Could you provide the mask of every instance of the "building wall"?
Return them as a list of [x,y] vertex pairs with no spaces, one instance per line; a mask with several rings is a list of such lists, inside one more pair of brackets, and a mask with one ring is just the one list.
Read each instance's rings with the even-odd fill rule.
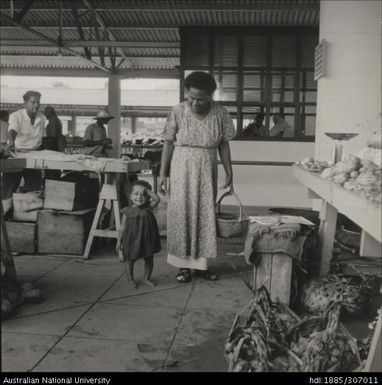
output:
[[[234,181],[234,188],[244,206],[267,206],[311,208],[311,202],[307,197],[307,189],[295,179],[292,174],[292,168],[289,166],[266,166],[244,165],[233,165]],[[232,161],[275,161],[293,162],[314,154],[314,143],[304,142],[288,142],[230,141]],[[219,166],[219,176],[218,187],[224,183],[225,174],[222,166]],[[235,200],[230,197],[224,200],[223,203],[229,205],[235,204]],[[222,192],[223,191],[219,191],[219,196]]]
[[357,132],[359,136],[349,141],[344,143],[344,153],[351,153],[356,154],[361,148],[365,147],[368,136],[381,125],[380,119],[381,105],[381,1],[347,1],[341,0],[339,1],[321,1],[320,7],[320,40],[325,39],[328,43],[327,62],[326,60],[327,73],[325,77],[318,80],[316,135],[316,142],[315,155],[317,159],[326,160],[330,159],[332,155],[333,141],[326,136],[323,132]]

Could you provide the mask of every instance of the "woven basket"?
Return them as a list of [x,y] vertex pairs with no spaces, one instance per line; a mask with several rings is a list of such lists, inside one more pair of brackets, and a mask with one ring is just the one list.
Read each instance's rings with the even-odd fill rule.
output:
[[[217,235],[223,238],[228,238],[240,236],[246,232],[248,228],[249,219],[246,214],[243,208],[240,200],[236,193],[228,191],[223,194],[220,198],[216,204],[216,213]],[[221,203],[224,198],[231,195],[236,199],[239,206],[239,216],[238,218],[233,215],[221,213]]]

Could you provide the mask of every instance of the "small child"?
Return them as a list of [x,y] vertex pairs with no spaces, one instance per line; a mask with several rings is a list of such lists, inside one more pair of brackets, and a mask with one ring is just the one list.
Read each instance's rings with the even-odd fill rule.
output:
[[129,198],[132,204],[131,206],[122,209],[123,216],[116,247],[117,252],[122,251],[124,258],[127,263],[127,274],[130,282],[134,288],[139,288],[134,278],[134,265],[137,259],[143,258],[145,262],[143,283],[154,287],[157,284],[150,278],[153,270],[153,255],[161,250],[161,247],[157,222],[151,208],[156,207],[160,201],[159,196],[153,192],[150,184],[145,181],[138,181],[133,184]]

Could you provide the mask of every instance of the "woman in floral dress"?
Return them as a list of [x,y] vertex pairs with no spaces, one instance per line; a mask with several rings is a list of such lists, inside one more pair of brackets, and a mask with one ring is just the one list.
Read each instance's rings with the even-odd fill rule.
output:
[[[185,80],[185,86],[187,93],[187,100],[175,106],[169,114],[164,131],[165,144],[163,150],[159,183],[160,193],[168,193],[168,229],[167,233],[168,251],[168,263],[180,269],[177,278],[177,282],[186,283],[191,281],[191,268],[209,280],[217,280],[219,276],[208,270],[207,259],[217,257],[217,243],[215,213],[215,203],[217,191],[217,149],[221,158],[226,175],[225,183],[223,187],[232,189],[232,170],[229,145],[228,141],[234,137],[235,133],[233,122],[226,108],[213,102],[212,96],[216,88],[216,82],[212,76],[203,72],[193,72]],[[167,189],[166,177],[169,173],[170,178],[169,189]]]

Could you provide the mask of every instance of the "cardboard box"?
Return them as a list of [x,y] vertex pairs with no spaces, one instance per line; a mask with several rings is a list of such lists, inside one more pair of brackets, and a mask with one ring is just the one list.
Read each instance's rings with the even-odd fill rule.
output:
[[99,186],[98,181],[87,178],[89,179],[79,180],[75,182],[66,181],[46,180],[45,183],[45,192],[44,209],[50,209],[68,211],[78,210],[95,206],[98,201]]
[[5,223],[9,240],[10,246],[12,252],[21,252],[30,254],[34,254],[36,251],[36,223],[26,222],[19,222],[9,221]]
[[44,204],[41,191],[34,191],[36,192],[17,193],[13,193],[13,218],[15,221],[26,222],[36,222],[38,210],[43,208]]
[[58,212],[50,210],[43,210],[38,213],[38,237],[38,251],[42,253],[58,254],[81,255],[83,254],[95,212],[95,208],[76,211],[72,211]]

